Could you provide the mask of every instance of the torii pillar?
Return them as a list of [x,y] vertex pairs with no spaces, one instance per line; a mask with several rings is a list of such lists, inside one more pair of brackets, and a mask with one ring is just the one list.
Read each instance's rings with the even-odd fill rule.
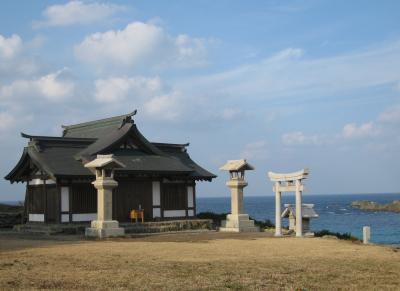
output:
[[303,169],[297,172],[289,173],[280,173],[268,172],[268,175],[271,181],[275,183],[273,190],[275,193],[275,236],[282,236],[281,215],[282,214],[281,207],[281,196],[282,192],[295,192],[296,200],[296,224],[295,228],[297,237],[303,237],[302,224],[302,192],[304,191],[304,187],[302,183],[302,180],[306,179],[309,174],[309,169]]

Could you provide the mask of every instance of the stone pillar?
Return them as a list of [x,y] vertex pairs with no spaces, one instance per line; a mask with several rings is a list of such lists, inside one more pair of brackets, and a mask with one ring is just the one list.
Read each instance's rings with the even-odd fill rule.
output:
[[281,212],[282,214],[281,207],[281,193],[279,189],[280,185],[280,182],[275,182],[275,213],[275,236],[280,236],[282,235],[281,218]]
[[302,231],[302,193],[300,189],[301,183],[300,179],[295,181],[296,193],[296,237],[301,237],[303,236]]
[[232,179],[225,184],[231,189],[231,214],[228,214],[226,220],[222,221],[221,226],[219,230],[223,232],[256,232],[260,229],[254,225],[254,221],[249,219],[249,215],[244,213],[243,196],[243,188],[248,185],[246,181],[242,179]]
[[118,182],[110,178],[98,178],[92,183],[97,190],[97,220],[91,221],[91,228],[86,228],[85,233],[86,236],[100,238],[116,236],[124,236],[124,229],[119,227],[118,221],[112,219],[112,190],[118,186]]
[[97,221],[108,221],[112,220],[112,190],[118,186],[118,183],[114,180],[96,180],[93,184],[97,191]]
[[242,180],[231,180],[226,183],[226,185],[230,188],[231,192],[231,214],[235,215],[242,214],[244,213],[243,198],[243,188],[247,186],[248,184],[246,181]]
[[370,227],[368,226],[364,226],[363,229],[363,243],[365,244],[369,244],[370,238]]

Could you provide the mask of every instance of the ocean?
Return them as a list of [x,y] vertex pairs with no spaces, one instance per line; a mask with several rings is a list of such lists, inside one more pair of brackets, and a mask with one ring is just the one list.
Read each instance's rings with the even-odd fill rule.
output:
[[[380,203],[389,203],[395,200],[400,200],[400,193],[398,194],[371,194],[325,195],[311,195],[303,194],[303,203],[313,203],[315,211],[319,214],[319,218],[311,220],[311,229],[315,231],[326,229],[334,232],[347,233],[362,239],[362,226],[371,226],[371,241],[380,244],[400,245],[400,213],[369,211],[365,211],[357,209],[351,207],[351,202],[358,200],[368,200]],[[264,220],[268,219],[275,223],[275,198],[271,196],[256,197],[244,196],[245,211],[253,218],[259,220]],[[197,212],[211,211],[217,213],[226,213],[230,212],[230,197],[224,197],[220,198],[197,198]],[[282,203],[294,203],[295,199],[294,195],[282,195]],[[288,225],[287,219],[283,219],[283,225]]]

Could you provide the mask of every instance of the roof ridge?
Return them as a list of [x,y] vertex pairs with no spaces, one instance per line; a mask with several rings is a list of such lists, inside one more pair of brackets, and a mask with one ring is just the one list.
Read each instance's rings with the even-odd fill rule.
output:
[[130,134],[135,134],[137,138],[139,143],[149,152],[161,156],[165,154],[146,139],[140,132],[137,128],[135,124],[131,123],[129,124],[124,124],[121,128],[115,129],[108,134],[100,138],[95,142],[82,151],[78,153],[75,157],[76,159],[80,159],[86,156],[91,156],[95,154],[99,154],[106,150],[111,148],[122,141]]
[[130,113],[117,116],[110,117],[96,120],[81,123],[69,125],[61,125],[61,126],[64,130],[73,129],[90,126],[91,125],[93,125],[105,123],[112,121],[116,121],[122,119],[123,119],[134,116],[137,112],[137,110],[134,110],[134,111]]
[[64,141],[94,141],[98,139],[96,138],[92,138],[74,137],[66,137],[52,136],[48,136],[32,135],[21,132],[21,137],[25,138],[41,140],[45,140]]
[[152,144],[157,146],[161,146],[176,147],[180,148],[187,147],[191,144],[188,142],[183,144],[173,143],[156,142],[149,142]]

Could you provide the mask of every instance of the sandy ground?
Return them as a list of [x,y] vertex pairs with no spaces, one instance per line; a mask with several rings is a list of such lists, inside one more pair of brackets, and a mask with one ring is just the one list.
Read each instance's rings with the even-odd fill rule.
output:
[[126,239],[115,239],[103,241],[89,241],[77,236],[55,237],[49,239],[18,236],[0,232],[0,289],[105,289],[168,290],[350,290],[400,290],[400,249],[380,246],[365,246],[361,244],[332,239],[314,238],[273,238],[264,233],[250,234],[227,234],[212,232],[143,236]]

